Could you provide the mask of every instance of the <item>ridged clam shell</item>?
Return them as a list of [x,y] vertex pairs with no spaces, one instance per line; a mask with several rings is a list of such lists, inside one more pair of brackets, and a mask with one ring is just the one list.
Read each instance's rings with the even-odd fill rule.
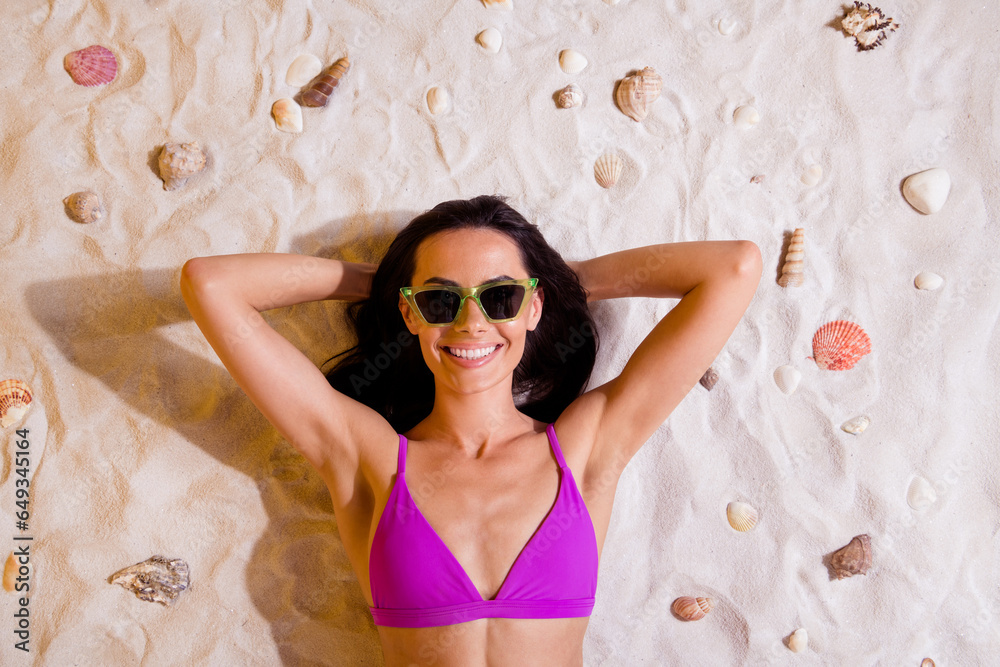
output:
[[915,277],[914,282],[915,287],[922,290],[932,291],[938,289],[943,283],[943,278],[938,274],[931,272],[922,272]]
[[779,285],[783,287],[796,286],[801,286],[804,281],[803,271],[804,257],[804,228],[796,228],[793,233],[785,258],[784,264],[782,268],[782,274],[778,280]]
[[339,84],[350,68],[350,62],[346,56],[339,59],[312,81],[300,95],[301,105],[314,108],[326,106],[333,91]]
[[311,54],[301,54],[293,60],[286,73],[286,82],[289,86],[298,87],[304,86],[318,76],[322,70],[322,63],[319,58]]
[[276,128],[281,131],[291,133],[301,133],[303,128],[303,124],[301,107],[291,98],[281,98],[273,104],[271,112],[275,122]]
[[21,420],[29,409],[33,397],[27,384],[20,380],[14,379],[9,379],[0,382],[0,427],[5,428]]
[[595,163],[594,171],[596,180],[601,187],[605,188],[609,188],[616,184],[621,174],[623,167],[623,163],[620,157],[614,153],[606,153],[599,158]]
[[784,394],[790,395],[795,391],[801,380],[801,372],[793,366],[789,365],[783,365],[776,369],[773,376],[775,383]]
[[74,221],[85,224],[93,222],[100,219],[103,214],[99,195],[90,191],[83,191],[71,195],[62,200],[65,206],[68,214]]
[[902,187],[903,196],[911,206],[922,213],[931,214],[941,210],[945,203],[950,192],[951,182],[948,172],[940,168],[932,168],[912,175],[906,178]]
[[814,359],[819,368],[827,370],[845,370],[853,368],[860,358],[870,353],[872,349],[870,338],[862,328],[853,322],[839,320],[822,325],[816,332],[812,342]]
[[913,510],[921,511],[931,506],[937,499],[937,493],[932,484],[926,478],[917,475],[910,483],[907,493],[907,502]]
[[183,590],[187,588],[190,581],[188,564],[180,558],[172,559],[157,554],[147,560],[125,568],[109,576],[109,583],[118,584],[131,591],[141,600],[160,603],[166,606],[172,604]]
[[662,88],[662,79],[652,67],[646,67],[633,75],[627,76],[619,82],[615,95],[616,104],[621,111],[636,122],[642,121],[648,114],[649,107],[660,95]]
[[560,52],[559,57],[560,67],[568,74],[576,74],[585,69],[588,64],[587,58],[577,51],[570,49],[565,49]]
[[448,110],[450,103],[450,96],[446,88],[440,87],[433,87],[428,90],[426,97],[427,106],[430,113],[435,115],[440,114]]
[[735,501],[729,503],[727,507],[727,519],[732,528],[740,532],[746,532],[754,528],[758,521],[758,513],[756,509],[750,505],[742,502]]
[[760,115],[756,108],[748,105],[744,105],[737,108],[734,112],[734,125],[743,129],[748,129],[756,125],[760,120]]
[[580,88],[574,84],[570,84],[558,92],[557,101],[557,107],[564,109],[580,106],[583,101],[583,94]]
[[714,608],[714,599],[707,597],[697,597],[683,596],[676,599],[672,605],[673,612],[679,617],[687,621],[696,621],[705,617]]
[[115,79],[118,69],[118,63],[113,53],[105,47],[98,45],[94,45],[84,49],[67,54],[64,59],[64,67],[75,83],[84,86],[95,86],[107,84]]
[[793,632],[788,641],[788,647],[792,652],[799,653],[805,651],[808,645],[808,636],[807,632],[803,627]]
[[866,534],[856,536],[845,546],[833,553],[830,561],[834,576],[838,579],[846,578],[858,574],[864,575],[870,567],[872,559],[870,537]]
[[484,49],[492,53],[498,53],[502,45],[502,35],[496,28],[490,27],[480,32],[476,38],[477,43]]
[[158,160],[160,175],[164,182],[164,189],[170,191],[180,188],[185,184],[188,178],[202,170],[207,160],[196,141],[187,143],[166,143],[160,153]]
[[860,435],[870,425],[871,421],[869,417],[862,415],[853,418],[843,423],[841,427],[842,430],[853,435]]

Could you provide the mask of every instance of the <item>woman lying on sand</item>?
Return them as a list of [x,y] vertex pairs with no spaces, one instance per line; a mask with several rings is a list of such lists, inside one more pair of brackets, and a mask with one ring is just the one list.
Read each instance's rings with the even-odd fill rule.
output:
[[[195,258],[184,264],[181,292],[193,317],[232,376],[271,423],[318,470],[331,492],[339,532],[379,631],[386,665],[581,665],[583,640],[594,603],[599,562],[620,474],[630,460],[700,378],[728,339],[752,298],[762,272],[759,249],[748,240],[653,245],[568,264],[521,215],[494,196],[446,202],[415,218],[401,231],[378,266],[286,254],[250,254]],[[350,309],[360,342],[326,377],[298,350],[266,324],[258,311],[322,299],[363,300]],[[586,302],[619,297],[681,298],[637,348],[617,378],[582,393],[594,363],[598,338]]]

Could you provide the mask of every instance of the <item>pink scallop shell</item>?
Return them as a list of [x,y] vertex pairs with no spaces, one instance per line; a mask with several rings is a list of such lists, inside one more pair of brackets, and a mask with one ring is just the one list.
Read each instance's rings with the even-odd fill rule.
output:
[[845,370],[853,368],[859,359],[872,351],[871,340],[864,330],[859,325],[848,321],[839,320],[825,324],[818,329],[814,335],[812,343],[813,347],[813,358],[819,368],[827,370]]
[[84,49],[67,54],[64,59],[64,67],[70,75],[75,83],[85,86],[96,86],[110,83],[117,76],[118,64],[114,54],[103,46],[94,45]]

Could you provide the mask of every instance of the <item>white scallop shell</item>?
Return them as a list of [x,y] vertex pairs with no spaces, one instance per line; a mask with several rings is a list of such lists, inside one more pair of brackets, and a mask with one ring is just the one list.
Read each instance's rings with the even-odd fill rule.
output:
[[271,110],[275,123],[277,129],[284,132],[293,133],[301,133],[303,128],[303,123],[301,107],[291,98],[281,98],[274,103]]
[[805,185],[809,187],[817,185],[822,178],[823,170],[821,166],[817,164],[811,164],[803,171],[800,177],[800,181]]
[[903,184],[902,191],[907,202],[917,210],[925,214],[930,214],[941,210],[950,192],[951,182],[948,172],[940,168],[933,168],[907,177]]
[[750,505],[742,502],[735,501],[729,503],[727,507],[727,519],[732,528],[740,532],[746,532],[752,529],[756,524],[758,520],[758,513],[756,509]]
[[718,21],[718,29],[721,35],[730,35],[737,25],[737,21],[730,17],[724,17]]
[[907,502],[912,509],[919,511],[924,510],[932,505],[937,499],[937,493],[932,484],[926,478],[917,475],[910,483],[907,493]]
[[606,153],[599,158],[595,163],[594,171],[596,180],[601,187],[605,188],[609,188],[616,184],[619,178],[623,168],[623,163],[620,157],[614,153]]
[[808,637],[807,632],[803,627],[793,632],[788,641],[788,647],[792,652],[799,653],[805,650],[808,644]]
[[311,54],[301,54],[295,58],[289,67],[286,76],[286,82],[289,86],[298,87],[304,86],[318,76],[322,70],[322,62],[315,56]]
[[501,48],[503,39],[501,34],[497,29],[490,27],[480,32],[476,38],[477,43],[484,49],[492,53],[497,53]]
[[845,422],[841,427],[842,430],[853,435],[859,435],[870,425],[871,421],[869,417],[862,415],[853,418]]
[[576,74],[582,71],[588,64],[587,58],[580,53],[572,49],[565,49],[559,53],[559,63],[564,72],[571,74]]
[[445,88],[435,86],[428,90],[426,98],[428,109],[430,113],[436,115],[445,112],[449,108],[450,102],[450,96],[448,92]]
[[922,272],[915,277],[914,282],[915,287],[922,290],[935,290],[941,287],[943,283],[943,278],[939,275],[932,272]]
[[774,373],[774,379],[775,383],[784,394],[789,395],[795,391],[801,379],[801,372],[793,366],[789,365],[784,365],[777,368]]
[[734,112],[734,124],[743,129],[748,129],[760,122],[760,113],[752,106],[745,105],[737,108]]

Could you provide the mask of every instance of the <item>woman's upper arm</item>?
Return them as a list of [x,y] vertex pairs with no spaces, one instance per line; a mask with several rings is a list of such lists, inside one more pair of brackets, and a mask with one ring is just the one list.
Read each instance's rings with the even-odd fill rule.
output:
[[333,389],[320,370],[298,349],[270,327],[257,310],[240,299],[236,299],[201,270],[197,261],[192,259],[183,269],[181,284],[183,297],[197,324],[233,378],[272,425],[326,478],[334,478],[338,493],[353,495],[364,443],[390,439],[396,436],[390,425],[375,411]]

